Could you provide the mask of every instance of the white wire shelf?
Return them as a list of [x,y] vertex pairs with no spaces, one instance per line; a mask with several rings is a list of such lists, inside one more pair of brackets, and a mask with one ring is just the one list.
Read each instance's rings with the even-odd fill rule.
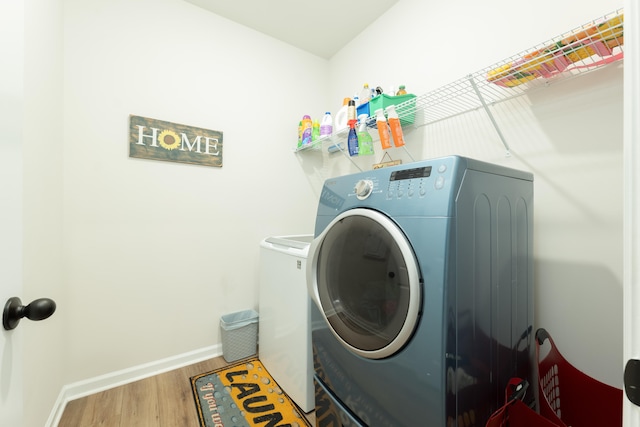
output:
[[427,125],[475,110],[485,109],[508,151],[508,146],[492,116],[488,106],[513,99],[538,89],[549,87],[552,83],[562,81],[582,75],[622,59],[624,55],[623,9],[615,11],[504,60],[418,97],[414,100],[398,105],[398,110],[406,107],[404,114],[414,114],[419,110],[423,112],[422,125]]
[[[422,114],[420,121],[416,120],[414,126],[425,126],[479,109],[485,110],[509,155],[509,147],[492,115],[489,106],[513,99],[536,90],[548,87],[553,83],[577,77],[624,58],[623,9],[619,9],[508,58],[491,66],[470,74],[444,86],[397,105],[396,109],[401,119],[410,118],[411,123],[419,110]],[[327,142],[337,144],[346,137],[334,136],[318,140],[308,146],[301,147],[296,150],[321,149]],[[368,127],[376,127],[375,117],[370,117],[367,121]]]

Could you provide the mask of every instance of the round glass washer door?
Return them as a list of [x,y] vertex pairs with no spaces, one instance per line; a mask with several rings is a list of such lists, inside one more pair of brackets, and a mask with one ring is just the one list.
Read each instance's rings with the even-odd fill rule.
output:
[[400,350],[411,337],[420,316],[421,288],[417,263],[411,247],[404,234],[395,223],[386,216],[375,210],[359,208],[346,211],[336,217],[310,245],[307,264],[307,282],[312,299],[319,309],[336,338],[349,350],[361,356],[372,359],[378,359],[390,356]]

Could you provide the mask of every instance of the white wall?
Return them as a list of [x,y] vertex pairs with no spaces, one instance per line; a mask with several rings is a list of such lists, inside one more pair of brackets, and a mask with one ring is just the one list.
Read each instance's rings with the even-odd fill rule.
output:
[[[567,358],[590,375],[619,388],[622,383],[622,63],[554,86],[495,109],[496,117],[511,148],[511,157],[505,157],[505,151],[482,111],[410,133],[408,149],[416,159],[458,154],[532,171],[535,175],[535,237],[536,326],[547,328]],[[332,104],[338,104],[342,98],[357,92],[363,82],[384,87],[406,84],[408,91],[421,95],[530,48],[623,6],[621,0],[592,0],[581,3],[579,9],[569,2],[544,1],[532,7],[514,7],[512,2],[497,0],[490,1],[426,2],[418,0],[402,0],[330,60]],[[353,169],[349,162],[343,162],[340,171]],[[325,158],[321,168],[330,172]],[[374,161],[379,161],[382,153],[378,150]],[[402,152],[395,151],[391,156],[402,157]]]
[[[60,305],[66,316],[64,377],[71,382],[173,356],[219,343],[219,317],[228,312],[257,308],[259,241],[266,236],[312,232],[316,200],[292,151],[295,146],[297,125],[304,111],[319,109],[326,102],[321,91],[304,98],[302,90],[325,85],[328,62],[224,19],[181,0],[67,0],[64,8],[64,245],[63,250],[66,299]],[[215,168],[128,158],[128,118],[130,114],[222,131],[224,140],[223,168]]]

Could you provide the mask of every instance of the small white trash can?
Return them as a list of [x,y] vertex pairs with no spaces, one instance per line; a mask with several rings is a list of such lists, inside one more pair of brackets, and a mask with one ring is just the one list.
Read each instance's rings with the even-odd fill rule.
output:
[[221,316],[220,321],[222,336],[222,343],[223,357],[227,362],[231,362],[252,356],[257,354],[258,323],[259,317],[258,313],[254,310],[246,310],[244,311],[232,313]]

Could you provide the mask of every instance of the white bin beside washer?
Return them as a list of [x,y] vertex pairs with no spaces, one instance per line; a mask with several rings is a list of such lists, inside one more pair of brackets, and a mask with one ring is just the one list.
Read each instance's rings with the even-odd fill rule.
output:
[[263,240],[260,245],[259,342],[258,350],[260,360],[283,391],[305,412],[314,411],[315,405],[313,382],[313,364],[310,329],[310,301],[306,284],[306,263],[309,245],[314,235],[297,235],[293,236],[270,237]]

